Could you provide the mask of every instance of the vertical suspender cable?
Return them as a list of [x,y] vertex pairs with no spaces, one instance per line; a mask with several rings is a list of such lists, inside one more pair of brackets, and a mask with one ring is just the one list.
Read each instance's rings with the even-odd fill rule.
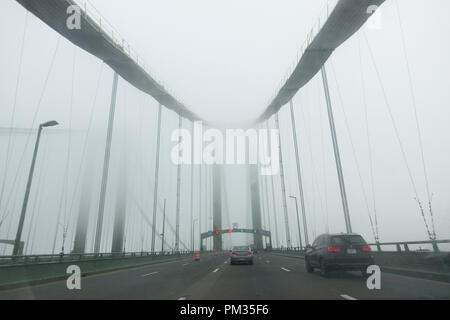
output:
[[404,32],[402,19],[400,13],[400,9],[397,1],[395,1],[398,20],[401,33],[402,45],[404,57],[408,75],[409,85],[414,113],[419,145],[424,176],[428,200],[430,214],[431,220],[432,236],[432,240],[436,239],[435,227],[431,202],[432,200],[432,196],[430,190],[429,182],[424,152],[423,141],[422,136],[417,107],[417,105],[412,77],[412,74],[407,52],[406,47],[405,33]]

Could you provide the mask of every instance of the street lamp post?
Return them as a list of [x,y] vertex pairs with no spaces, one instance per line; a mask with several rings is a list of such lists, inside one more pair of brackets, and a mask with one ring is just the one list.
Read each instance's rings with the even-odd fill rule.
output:
[[52,120],[41,124],[39,126],[36,140],[33,155],[30,169],[24,198],[18,227],[14,244],[13,252],[13,256],[19,255],[22,251],[20,242],[25,218],[28,201],[30,192],[37,154],[39,146],[42,129],[48,127],[59,125],[57,121]]
[[296,209],[297,219],[297,223],[299,238],[300,245],[300,249],[303,249],[302,241],[301,236],[300,225],[299,218],[298,205],[297,197],[293,196],[288,196],[291,198],[295,200]]
[[164,245],[165,229],[165,225],[166,209],[166,199],[164,199],[163,216],[163,224],[162,235],[162,239],[161,252],[164,252]]

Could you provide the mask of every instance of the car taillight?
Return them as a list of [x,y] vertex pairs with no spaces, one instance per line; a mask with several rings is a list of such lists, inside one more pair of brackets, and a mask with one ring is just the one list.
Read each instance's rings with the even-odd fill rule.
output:
[[341,250],[341,249],[333,247],[334,246],[329,246],[328,249],[329,252],[340,252]]
[[248,250],[247,255],[251,255],[253,253],[249,251]]
[[362,248],[362,252],[363,251],[369,252],[372,251],[371,247],[369,246]]
[[236,252],[232,252],[232,255],[236,255]]

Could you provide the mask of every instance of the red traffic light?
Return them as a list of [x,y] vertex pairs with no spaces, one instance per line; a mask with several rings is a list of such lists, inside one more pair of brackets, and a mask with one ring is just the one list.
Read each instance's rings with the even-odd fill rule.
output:
[[216,235],[219,235],[221,233],[219,232],[221,231],[217,230],[215,231]]
[[233,229],[229,229],[228,232],[231,233],[233,232]]

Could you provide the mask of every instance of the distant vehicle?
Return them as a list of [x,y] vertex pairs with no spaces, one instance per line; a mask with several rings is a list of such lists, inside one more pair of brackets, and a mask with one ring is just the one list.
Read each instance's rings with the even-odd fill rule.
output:
[[250,247],[251,251],[255,254],[259,253],[258,252],[258,251],[254,244],[251,244]]
[[325,277],[332,270],[355,271],[361,271],[362,275],[366,276],[367,267],[374,264],[374,261],[370,246],[366,242],[360,234],[325,234],[318,236],[312,244],[306,247],[305,260],[305,265],[308,272],[313,272],[315,268],[320,269],[320,274]]
[[248,246],[234,246],[232,251],[231,254],[230,260],[230,264],[243,263],[253,264],[253,253],[250,247]]

